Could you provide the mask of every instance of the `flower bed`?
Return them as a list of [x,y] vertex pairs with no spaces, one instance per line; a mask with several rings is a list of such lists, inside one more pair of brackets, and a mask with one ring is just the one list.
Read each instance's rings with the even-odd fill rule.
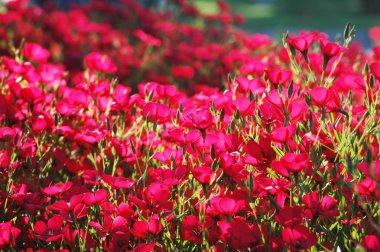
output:
[[[231,24],[242,19],[229,13],[228,6],[220,2],[220,13],[214,16],[201,15],[187,1],[173,1],[168,11],[149,10],[129,0],[115,6],[99,0],[64,13],[48,6],[44,9],[28,5],[25,1],[8,3],[7,11],[0,15],[1,82],[0,87],[0,248],[5,250],[28,251],[227,251],[342,250],[379,251],[380,161],[379,157],[380,51],[378,46],[366,53],[353,39],[353,28],[347,24],[340,43],[329,40],[325,34],[318,32],[302,32],[297,35],[285,34],[281,46],[263,34],[246,34]],[[199,27],[178,21],[175,17],[179,12],[203,24]],[[374,41],[380,41],[379,28],[373,28],[369,34]]]

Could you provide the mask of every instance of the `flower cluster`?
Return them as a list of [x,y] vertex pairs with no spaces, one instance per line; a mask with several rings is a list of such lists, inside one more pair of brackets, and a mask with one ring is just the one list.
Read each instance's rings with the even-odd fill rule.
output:
[[[24,1],[8,3],[8,12],[1,14],[0,44],[2,51],[0,70],[0,249],[24,251],[178,251],[241,251],[354,250],[379,251],[380,213],[380,127],[380,57],[376,45],[371,53],[365,52],[358,43],[352,43],[354,29],[347,24],[342,43],[331,41],[325,34],[318,32],[302,32],[297,35],[284,35],[282,46],[261,34],[250,35],[232,29],[233,15],[229,14],[228,6],[221,2],[219,16],[202,16],[187,1],[174,1],[183,13],[202,17],[204,21],[223,25],[227,30],[218,30],[218,25],[202,29],[174,21],[158,22],[172,14],[144,9],[133,1],[128,0],[117,6],[98,1],[64,12],[27,6]],[[107,21],[93,22],[85,13],[90,13]],[[97,11],[104,11],[105,17],[97,16]],[[42,17],[48,10],[50,18]],[[131,37],[126,37],[124,32],[131,32]],[[86,44],[92,50],[86,53]]]
[[[83,59],[89,52],[98,52],[106,55],[112,59],[114,66],[98,70],[109,73],[117,72],[118,79],[134,87],[140,82],[153,81],[163,83],[169,83],[184,87],[191,93],[195,84],[204,83],[208,85],[219,86],[223,79],[239,65],[238,61],[246,61],[252,58],[247,50],[253,47],[267,47],[272,41],[268,36],[260,34],[250,37],[238,30],[232,25],[241,23],[245,20],[239,15],[232,15],[228,7],[223,2],[219,2],[219,13],[211,15],[206,15],[199,12],[192,4],[182,0],[167,0],[167,11],[144,8],[134,0],[120,0],[114,5],[108,3],[111,1],[95,0],[83,5],[74,6],[66,12],[56,8],[51,3],[43,8],[30,4],[28,0],[9,1],[6,13],[0,13],[0,38],[6,43],[1,43],[0,50],[1,54],[9,54],[7,48],[10,41],[17,45],[24,39],[29,42],[35,42],[45,47],[50,53],[50,60],[55,63],[63,63],[67,69],[73,74],[83,69]],[[94,55],[85,62],[85,66],[97,68],[101,66],[95,62],[102,59]],[[191,22],[177,22],[176,16],[180,17]],[[36,48],[28,48],[28,52],[36,54]],[[187,23],[200,23],[199,27]],[[42,59],[48,55],[41,52]]]

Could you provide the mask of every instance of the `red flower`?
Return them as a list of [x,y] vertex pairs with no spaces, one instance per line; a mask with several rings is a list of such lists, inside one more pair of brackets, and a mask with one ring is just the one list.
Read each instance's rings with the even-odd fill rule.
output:
[[52,127],[54,125],[54,121],[50,114],[46,112],[43,112],[39,115],[38,115],[34,122],[32,126],[33,131],[38,132],[36,131],[41,131]]
[[[262,61],[260,60],[252,60],[243,65],[240,69],[239,72],[244,75],[251,75],[262,76],[264,72],[264,65]],[[246,79],[241,77],[240,77],[237,79]]]
[[154,154],[153,158],[161,162],[167,164],[171,164],[169,163],[173,162],[177,164],[182,163],[183,158],[183,154],[182,149],[177,149],[179,150],[173,149],[167,149],[162,152],[158,152]]
[[253,247],[256,243],[262,239],[262,232],[257,224],[252,226],[248,224],[246,220],[240,217],[235,217],[231,224],[226,221],[219,221],[218,224],[221,231],[221,241],[228,243],[232,247],[237,250],[244,251],[251,247]]
[[337,201],[333,198],[330,196],[324,196],[320,202],[319,196],[317,192],[312,192],[308,194],[304,196],[303,195],[302,201],[311,212],[313,217],[322,216],[335,216],[339,215],[339,212],[337,208]]
[[169,186],[168,186],[163,183],[155,182],[157,183],[153,183],[148,186],[145,191],[146,197],[149,203],[155,206],[156,205],[160,205],[166,203],[169,199],[171,195]]
[[328,95],[328,89],[324,87],[314,87],[311,93],[312,99],[313,104],[319,106],[323,106],[327,103]]
[[63,237],[63,229],[62,227],[64,220],[61,216],[55,216],[48,220],[47,225],[46,225],[44,221],[37,221],[34,226],[34,231],[37,238],[47,242],[50,242],[55,241]]
[[244,139],[240,136],[239,136],[235,133],[231,134],[226,135],[224,145],[226,149],[230,154],[235,155],[240,155],[240,150],[244,143]]
[[142,115],[146,118],[147,118],[149,114],[149,121],[151,122],[155,122],[155,121],[159,124],[167,123],[170,119],[170,110],[168,106],[166,105],[153,102],[148,102],[143,108]]
[[90,220],[89,226],[94,227],[98,231],[100,236],[103,237],[111,235],[116,235],[123,236],[124,238],[128,237],[129,231],[127,220],[124,217],[120,216],[116,216],[113,220],[110,215],[105,215],[103,219],[103,225],[97,222],[91,221]]
[[377,187],[376,183],[372,178],[368,177],[359,182],[359,183],[357,186],[359,194],[363,196],[367,196],[375,192]]
[[53,196],[64,193],[65,192],[69,190],[73,184],[72,182],[68,182],[64,183],[58,183],[52,186],[49,186],[45,188],[41,188],[41,192],[49,196]]
[[255,165],[259,167],[265,168],[269,166],[274,159],[276,158],[276,154],[274,150],[273,150],[271,146],[271,142],[269,138],[260,138],[259,142],[257,144],[256,142],[252,140],[248,141],[244,149],[245,149],[247,155],[245,158],[245,163],[249,163]]
[[88,205],[93,205],[98,204],[106,200],[107,194],[107,190],[105,189],[101,189],[93,193],[89,192],[84,194],[83,201],[85,203]]
[[22,99],[29,103],[36,103],[42,101],[44,96],[44,92],[40,89],[35,87],[27,87],[29,88],[24,88],[20,90],[20,95],[21,99]]
[[201,223],[196,216],[192,215],[190,215],[183,218],[182,223],[181,233],[182,239],[190,241],[199,244],[203,243],[202,242],[202,225]]
[[245,97],[240,97],[228,103],[226,108],[227,108],[226,112],[230,114],[232,114],[238,110],[239,110],[240,115],[244,116],[253,115],[254,111],[255,113],[254,106],[254,102]]
[[156,215],[154,218],[153,216],[149,222],[143,221],[136,221],[134,224],[132,230],[131,228],[131,232],[135,237],[140,238],[146,238],[147,234],[150,233],[154,235],[155,235],[159,234],[162,230],[162,226],[160,221]]
[[112,96],[114,103],[112,103],[112,109],[117,110],[123,110],[128,108],[128,101],[129,103],[131,89],[122,85],[117,85],[111,96]]
[[284,142],[288,141],[292,138],[295,133],[297,126],[296,124],[291,124],[291,125],[284,127],[280,127],[271,132],[271,139],[276,142]]
[[254,34],[248,38],[245,39],[245,42],[248,47],[253,50],[258,49],[258,48],[268,46],[272,44],[272,40],[269,36],[265,34],[256,33]]
[[248,172],[245,166],[242,162],[236,162],[236,158],[233,153],[229,154],[227,153],[222,155],[221,160],[221,165],[223,169],[223,171],[237,183],[246,180],[247,176],[248,176]]
[[200,108],[196,109],[192,108],[185,108],[183,114],[184,126],[195,128],[197,128],[201,130],[207,129],[209,127],[214,124],[214,118],[210,111],[210,109],[206,107],[207,108]]
[[181,145],[186,144],[192,143],[196,141],[201,138],[201,133],[197,130],[189,130],[186,134],[185,131],[183,128],[176,128],[169,130],[167,133],[169,140]]
[[290,36],[287,40],[287,41],[289,44],[302,53],[306,52],[312,44],[314,40],[314,35],[310,34],[305,34],[298,37],[291,38]]
[[103,55],[100,53],[94,52],[92,52],[86,56],[84,60],[85,64],[89,69],[93,71],[97,71],[107,73],[112,73],[117,71],[117,67],[116,66],[107,55]]
[[371,72],[377,80],[380,80],[380,63],[372,63],[370,66]]
[[9,244],[11,248],[16,246],[16,240],[20,234],[21,232],[21,230],[17,228],[12,226],[12,222],[10,221],[8,222],[0,223],[0,248],[5,249]]
[[328,41],[328,40],[321,39],[320,42],[320,47],[321,51],[325,58],[329,60],[330,59],[335,56],[339,55],[342,52],[348,49],[346,48],[341,46],[336,43]]
[[156,246],[154,242],[152,242],[148,244],[144,243],[141,243],[137,245],[134,249],[126,251],[129,252],[150,252],[154,251],[155,246]]
[[363,239],[361,244],[365,249],[368,252],[373,252],[380,251],[380,240],[378,236],[376,235],[365,235]]
[[337,43],[331,42],[327,40],[323,39],[321,39],[320,42],[320,46],[321,52],[323,55],[323,70],[327,70],[326,69],[331,58],[337,56],[346,50],[347,50],[347,48],[339,45]]
[[232,198],[226,197],[216,196],[211,199],[210,206],[210,210],[218,214],[225,215],[236,215],[239,211],[243,209],[245,205],[245,202],[241,200],[236,200]]
[[35,62],[40,63],[46,62],[50,55],[49,51],[48,51],[39,45],[34,43],[25,43],[23,53],[24,51],[24,56],[28,59]]
[[308,166],[309,160],[309,158],[307,154],[305,153],[297,154],[291,153],[287,153],[281,158],[281,162],[284,166],[286,168],[291,171],[296,172],[298,172],[304,169]]
[[380,26],[375,26],[370,29],[369,28],[368,35],[371,39],[377,43],[380,43]]
[[264,93],[265,93],[266,85],[265,81],[261,79],[253,79],[251,80],[247,78],[239,77],[237,78],[236,79],[236,84],[238,84],[237,89],[239,91],[243,93],[249,93],[250,90],[253,94],[257,94],[260,95]]
[[304,214],[303,208],[299,206],[292,207],[288,206],[285,207],[281,209],[281,210],[275,217],[276,222],[285,227],[293,227],[301,224],[303,220]]
[[122,189],[127,189],[131,188],[135,185],[135,181],[130,178],[126,178],[121,176],[116,177],[114,176],[104,174],[103,177],[104,182],[105,182],[110,185],[111,188]]
[[191,80],[194,78],[195,72],[194,68],[190,66],[176,66],[171,69],[171,73],[175,79],[179,79],[182,78],[186,80]]
[[291,79],[292,75],[292,72],[289,70],[282,70],[272,69],[270,70],[266,70],[265,72],[268,79],[272,84],[276,85],[280,84],[284,84]]
[[58,211],[61,217],[63,217],[68,221],[73,221],[72,218],[72,213],[75,218],[76,219],[80,219],[86,217],[88,208],[83,202],[82,204],[83,198],[83,194],[78,194],[80,195],[72,195],[69,202],[62,200],[56,202],[51,205],[47,206],[47,209],[54,211]]
[[211,168],[212,167],[201,166],[193,169],[191,169],[192,174],[193,174],[195,179],[199,181],[200,183],[204,183],[206,184],[210,183],[214,176],[213,172]]
[[286,227],[282,232],[283,239],[285,243],[289,246],[290,250],[294,251],[297,250],[307,250],[317,242],[318,238],[315,233],[311,232],[309,229],[304,226],[300,225],[293,227]]
[[289,197],[287,193],[286,192],[288,188],[292,185],[291,182],[285,179],[278,178],[273,180],[265,177],[261,177],[256,178],[255,182],[258,186],[260,188],[263,190],[262,195],[266,195],[268,194],[273,195],[275,196],[275,200],[280,207],[284,207],[285,201],[287,197]]
[[159,47],[161,45],[161,41],[158,39],[149,34],[145,33],[143,30],[139,29],[134,32],[134,35],[144,43],[148,45],[148,46],[152,46]]

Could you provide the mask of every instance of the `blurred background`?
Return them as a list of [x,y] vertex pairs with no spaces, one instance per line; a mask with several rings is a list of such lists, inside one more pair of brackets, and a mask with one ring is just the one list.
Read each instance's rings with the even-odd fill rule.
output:
[[[371,47],[371,42],[368,37],[368,29],[373,26],[380,25],[380,0],[227,0],[226,2],[230,4],[233,13],[242,15],[247,19],[244,28],[252,31],[265,33],[276,37],[280,36],[285,31],[296,32],[300,30],[319,30],[327,33],[330,38],[334,38],[338,33],[342,33],[346,24],[349,22],[356,27],[356,35],[355,40],[360,41],[367,48]],[[192,0],[202,12],[213,13],[217,11],[216,1],[212,0]]]
[[[327,33],[332,40],[338,33],[342,33],[346,24],[349,23],[356,26],[356,35],[355,40],[361,42],[366,49],[371,48],[371,42],[368,36],[368,28],[380,25],[380,0],[225,0],[230,6],[234,14],[239,14],[245,17],[246,21],[243,28],[249,31],[254,32],[264,33],[277,38],[281,38],[283,32],[287,31],[296,33],[301,30],[318,30]],[[201,12],[205,14],[216,14],[218,11],[217,0],[188,0],[196,5]],[[156,6],[165,5],[166,0],[136,0],[146,6]],[[53,0],[63,8],[67,8],[68,4],[73,3],[84,3],[91,0]],[[31,0],[35,3],[42,4],[47,0]]]

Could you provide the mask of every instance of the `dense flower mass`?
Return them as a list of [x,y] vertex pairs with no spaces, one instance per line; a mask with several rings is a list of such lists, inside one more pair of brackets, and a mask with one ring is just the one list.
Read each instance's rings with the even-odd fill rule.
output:
[[[242,17],[232,15],[224,2],[218,2],[220,11],[214,15],[203,15],[187,1],[168,1],[167,11],[144,8],[133,0],[123,0],[112,4],[102,1],[94,1],[63,12],[48,4],[43,8],[22,1],[10,1],[0,16],[0,249],[23,251],[291,251],[303,250],[380,251],[380,155],[379,151],[380,131],[380,44],[374,46],[372,52],[365,51],[353,39],[355,30],[348,24],[341,42],[333,42],[324,34],[316,31],[297,34],[284,34],[283,44],[279,44],[266,35],[245,33],[232,25],[242,22]],[[369,33],[375,44],[380,42],[379,28],[374,27]],[[178,15],[188,19],[177,20]]]

